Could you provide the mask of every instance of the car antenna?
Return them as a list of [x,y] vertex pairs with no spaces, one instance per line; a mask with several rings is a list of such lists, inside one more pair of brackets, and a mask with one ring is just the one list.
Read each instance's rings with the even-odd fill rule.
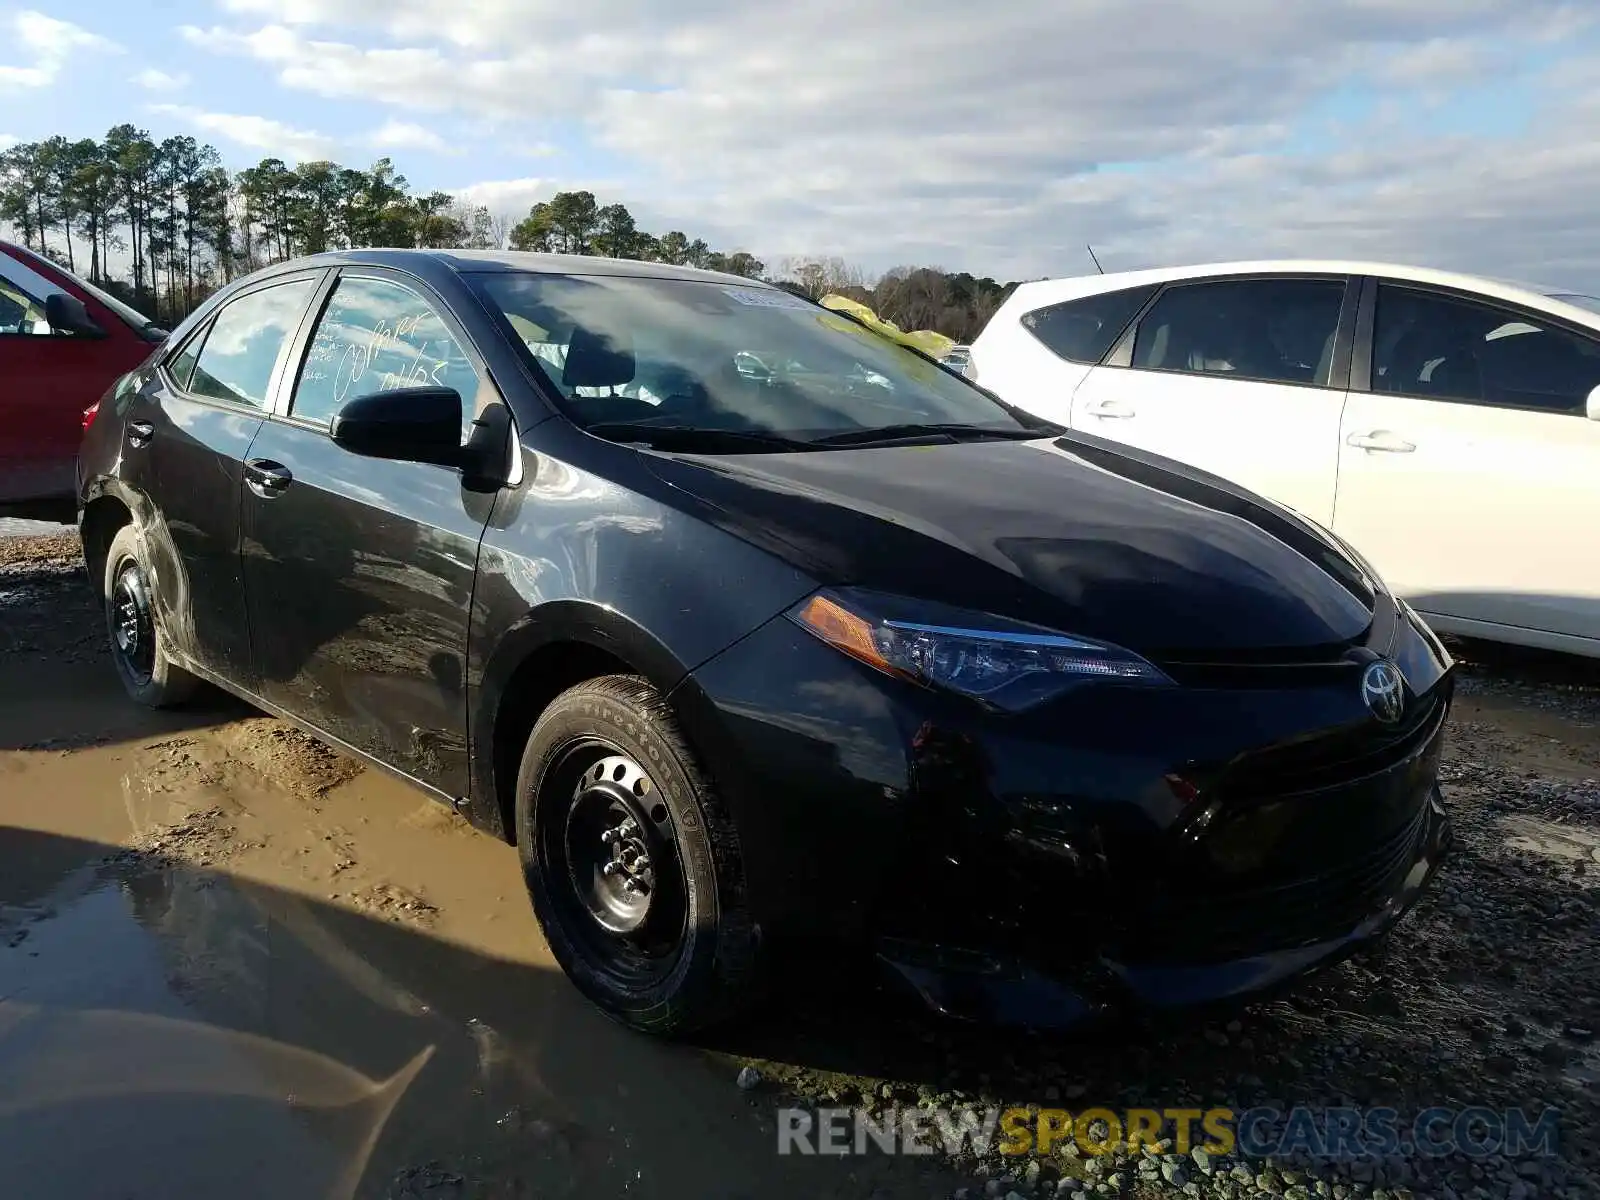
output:
[[1093,250],[1092,245],[1086,244],[1086,248],[1096,267],[1100,274],[1105,274],[1103,268]]

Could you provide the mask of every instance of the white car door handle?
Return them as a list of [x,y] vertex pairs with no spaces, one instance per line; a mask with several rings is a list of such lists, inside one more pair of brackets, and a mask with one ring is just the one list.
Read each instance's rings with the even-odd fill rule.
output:
[[1415,451],[1416,447],[1414,443],[1402,439],[1387,430],[1379,430],[1364,434],[1352,434],[1347,439],[1347,445],[1365,450],[1395,453],[1410,453]]
[[1100,418],[1115,419],[1127,419],[1136,416],[1136,410],[1119,402],[1108,400],[1104,400],[1089,406],[1087,410],[1090,415]]

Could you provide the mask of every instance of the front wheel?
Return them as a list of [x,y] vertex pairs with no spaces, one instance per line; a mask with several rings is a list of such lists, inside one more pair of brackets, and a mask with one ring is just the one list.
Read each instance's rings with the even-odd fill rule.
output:
[[178,706],[192,698],[201,681],[168,658],[155,610],[155,595],[151,578],[144,563],[136,530],[130,524],[117,532],[108,549],[103,582],[104,607],[111,652],[119,678],[132,700],[155,709]]
[[609,676],[582,683],[557,697],[539,718],[527,744],[516,785],[516,825],[524,873],[532,903],[554,957],[578,989],[608,1015],[636,1029],[659,1034],[682,1034],[724,1020],[746,1004],[753,990],[759,938],[746,904],[742,858],[734,827],[658,690],[639,677]]

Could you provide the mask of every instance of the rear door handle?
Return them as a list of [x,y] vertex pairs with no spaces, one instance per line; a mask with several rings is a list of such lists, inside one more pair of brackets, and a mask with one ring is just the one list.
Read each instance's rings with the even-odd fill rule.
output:
[[142,420],[136,420],[129,423],[126,428],[126,439],[130,446],[137,448],[142,448],[149,444],[155,433],[154,425],[150,422]]
[[1347,445],[1369,451],[1376,451],[1394,453],[1410,453],[1415,451],[1416,447],[1414,443],[1404,440],[1387,430],[1377,430],[1366,434],[1351,434],[1346,440]]
[[277,462],[265,459],[250,459],[244,463],[244,474],[246,483],[255,494],[266,499],[274,498],[286,491],[292,481],[292,474],[288,468]]
[[1087,410],[1090,415],[1100,418],[1113,419],[1128,419],[1136,416],[1136,410],[1122,403],[1111,400],[1103,400],[1089,406]]

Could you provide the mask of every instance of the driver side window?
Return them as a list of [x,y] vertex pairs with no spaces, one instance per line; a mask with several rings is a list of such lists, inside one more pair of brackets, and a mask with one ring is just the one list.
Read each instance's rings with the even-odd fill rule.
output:
[[52,331],[46,318],[43,301],[33,296],[18,283],[0,275],[0,335],[49,335]]
[[293,397],[290,415],[327,425],[345,401],[387,389],[438,385],[454,388],[462,399],[463,441],[469,434],[475,414],[479,382],[476,369],[433,306],[412,289],[390,279],[350,276],[340,278],[319,319]]

